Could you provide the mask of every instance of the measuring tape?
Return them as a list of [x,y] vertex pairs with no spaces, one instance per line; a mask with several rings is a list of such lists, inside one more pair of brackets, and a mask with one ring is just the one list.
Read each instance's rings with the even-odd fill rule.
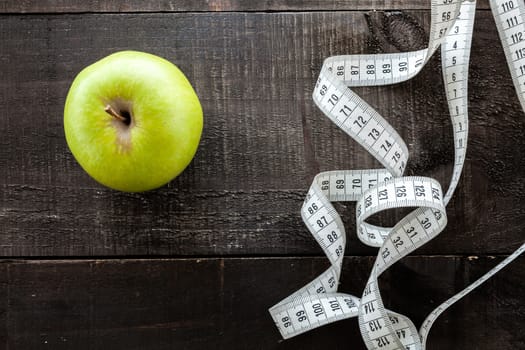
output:
[[[335,321],[358,316],[360,330],[367,349],[405,350],[424,349],[431,326],[442,312],[485,281],[525,251],[525,244],[478,280],[431,312],[418,331],[410,319],[384,307],[377,278],[393,264],[437,236],[447,225],[446,207],[457,186],[464,165],[468,135],[468,68],[475,12],[475,1],[447,0],[432,0],[430,36],[428,48],[417,51],[391,54],[334,56],[325,59],[313,93],[313,100],[322,112],[340,128],[360,144],[383,165],[384,169],[329,171],[318,174],[314,179],[301,209],[302,219],[330,261],[330,267],[319,276],[291,295],[269,309],[270,313],[282,336],[286,339]],[[356,86],[372,86],[393,84],[405,81],[417,75],[440,45],[446,94],[453,128],[455,157],[451,181],[445,194],[437,181],[429,177],[403,176],[408,159],[408,148],[399,135],[383,117],[349,88]],[[361,298],[337,291],[340,277],[346,242],[346,234],[341,218],[331,203],[337,201],[356,201],[356,225],[358,238],[366,245],[380,248]],[[525,5],[517,0],[491,0],[491,6],[520,103],[525,110]],[[417,207],[393,227],[383,227],[370,224],[366,220],[378,212],[401,207]]]

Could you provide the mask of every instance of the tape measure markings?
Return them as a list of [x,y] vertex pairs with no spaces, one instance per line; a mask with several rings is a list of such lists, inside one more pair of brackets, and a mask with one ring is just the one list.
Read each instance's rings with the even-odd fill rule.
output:
[[[332,102],[329,102],[333,105],[332,108],[325,108],[329,111],[332,111],[335,107],[337,101],[333,101],[335,100],[339,100],[341,98],[338,96],[342,96],[341,94],[337,95],[331,91],[329,90],[328,86],[324,85],[321,85],[319,81],[318,86],[320,87],[321,91],[320,95],[322,96],[324,95],[328,95],[327,91],[331,93],[331,99],[327,100]],[[371,130],[375,130],[376,125],[373,126],[375,127],[370,127],[370,133],[369,131],[370,136],[374,136],[374,132]],[[379,125],[389,125],[381,119],[378,120],[380,121],[376,124]],[[368,109],[366,104],[366,103],[359,101],[361,102],[360,104],[361,106],[365,106],[365,108],[363,108],[364,111]],[[378,114],[376,113],[375,112],[376,115],[371,114],[371,117],[375,117],[380,118]],[[404,167],[403,167],[398,170],[401,174],[404,169]],[[369,144],[374,145],[375,143],[368,142]],[[377,132],[375,134],[376,137],[379,136]],[[362,143],[366,146],[366,141]],[[343,123],[346,122],[345,118],[344,120],[343,118]],[[392,132],[393,135],[396,132]],[[398,159],[394,159],[395,162]],[[357,97],[358,101],[360,100]],[[359,122],[359,119],[356,121]],[[336,91],[338,90],[333,89]],[[343,89],[345,89],[344,86]],[[406,145],[405,148],[406,150]]]
[[475,13],[475,3],[461,7],[461,12],[453,28],[452,33],[462,39],[463,46],[456,45],[459,39],[456,39],[452,45],[452,40],[447,40],[441,49],[442,59],[442,74],[444,78],[446,94],[453,127],[454,149],[454,163],[451,180],[447,191],[444,198],[444,204],[447,205],[453,194],[459,181],[465,159],[468,134],[468,63],[470,60],[470,52],[473,30],[473,25]]
[[[324,114],[359,143],[383,165],[385,169],[331,171],[318,174],[312,184],[301,209],[302,218],[332,264],[324,273],[270,309],[270,313],[285,339],[314,328],[340,319],[358,316],[360,331],[368,349],[424,349],[431,324],[451,304],[482,283],[474,283],[432,312],[419,333],[410,319],[402,315],[388,310],[384,307],[377,281],[378,277],[397,261],[435,237],[443,230],[447,222],[445,207],[457,186],[465,158],[468,133],[467,96],[468,66],[476,2],[463,2],[456,0],[433,0],[431,7],[431,29],[428,49],[405,53],[374,55],[336,56],[325,59],[313,93],[313,100]],[[454,165],[449,188],[444,196],[438,182],[430,178],[420,177],[402,177],[408,158],[407,146],[394,129],[374,109],[347,87],[354,86],[385,85],[406,81],[419,72],[440,44],[441,46],[444,83],[453,128],[454,142]],[[332,205],[332,201],[356,201],[356,225],[359,239],[369,246],[381,247],[361,298],[337,292],[346,241],[345,232],[340,216]],[[405,206],[418,207],[390,229],[369,224],[365,220],[378,212]],[[501,264],[486,274],[485,280],[505,266]],[[524,251],[524,246],[506,260],[506,264]],[[510,23],[516,26],[523,22],[511,19]],[[514,0],[503,1],[510,9]]]
[[490,3],[498,32],[505,54],[511,75],[522,109],[525,109],[525,32],[525,27],[524,23],[525,13],[525,5],[523,1],[511,0],[491,0]]

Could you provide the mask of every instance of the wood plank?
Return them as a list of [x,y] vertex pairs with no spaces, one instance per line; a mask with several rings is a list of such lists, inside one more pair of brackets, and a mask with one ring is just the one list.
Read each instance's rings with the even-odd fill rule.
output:
[[[103,13],[108,12],[184,12],[189,11],[202,12],[209,11],[216,12],[239,11],[301,11],[340,10],[396,10],[421,9],[425,10],[430,8],[430,2],[418,0],[376,0],[356,1],[334,0],[325,1],[319,0],[310,0],[306,1],[296,0],[283,0],[261,1],[239,0],[232,1],[218,0],[176,0],[149,2],[137,0],[101,1],[81,2],[70,0],[51,0],[29,1],[5,0],[0,5],[0,13],[74,13],[97,12]],[[478,0],[478,9],[489,9],[488,0]]]
[[[382,52],[415,49],[424,46],[429,23],[428,10],[405,13],[370,12],[177,14],[91,15],[16,15],[0,17],[0,233],[0,254],[7,256],[49,256],[273,254],[319,254],[319,249],[300,221],[299,209],[312,177],[320,170],[378,167],[377,162],[327,120],[312,103],[311,92],[323,59],[332,54]],[[124,194],[101,187],[82,171],[67,148],[62,129],[62,111],[67,90],[74,76],[86,65],[114,51],[131,48],[148,51],[170,59],[186,72],[201,98],[205,114],[205,127],[201,146],[191,166],[167,187],[142,194]],[[460,187],[449,207],[449,226],[442,235],[420,252],[427,254],[508,253],[523,240],[525,164],[524,118],[516,98],[490,12],[478,11],[470,79],[471,133],[467,162]],[[404,138],[411,152],[408,174],[431,175],[447,185],[453,161],[451,127],[443,92],[439,61],[437,57],[411,82],[389,87],[360,89],[360,93],[391,121]],[[374,254],[375,250],[358,245],[353,224],[353,204],[339,205],[350,237],[347,254]],[[394,212],[384,215],[384,224],[393,223],[402,213]]]
[[[259,349],[364,349],[355,318],[326,326],[289,340],[282,341],[266,309],[326,268],[325,258],[246,258],[242,259],[125,260],[33,261],[3,261],[0,265],[1,330],[5,349],[127,349],[246,349],[255,347]],[[440,317],[430,335],[428,349],[502,349],[522,349],[525,345],[525,339],[522,330],[525,325],[523,295],[525,276],[525,260],[521,258],[487,283],[485,288],[474,292]],[[389,307],[406,314],[418,325],[434,307],[480,276],[502,258],[411,257],[398,264],[382,279],[385,301]],[[343,271],[342,291],[357,294],[361,292],[372,264],[371,257],[346,259]]]

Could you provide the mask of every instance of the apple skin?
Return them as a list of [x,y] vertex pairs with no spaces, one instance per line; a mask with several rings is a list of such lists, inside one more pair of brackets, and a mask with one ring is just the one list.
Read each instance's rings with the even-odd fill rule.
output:
[[[76,160],[89,175],[102,184],[117,190],[129,192],[140,192],[157,188],[167,183],[180,174],[192,160],[199,144],[203,125],[203,113],[198,97],[186,77],[175,65],[164,59],[151,54],[135,51],[122,51],[110,55],[83,69],[74,80],[67,96],[64,111],[64,129],[67,143]],[[108,106],[120,116],[128,117],[125,122],[115,117],[105,110]]]

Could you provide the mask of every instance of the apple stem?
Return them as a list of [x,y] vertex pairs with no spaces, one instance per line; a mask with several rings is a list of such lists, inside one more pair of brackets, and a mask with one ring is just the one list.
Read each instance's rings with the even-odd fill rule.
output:
[[112,106],[108,104],[105,108],[104,110],[109,114],[119,120],[123,122],[127,122],[127,119],[114,110]]

